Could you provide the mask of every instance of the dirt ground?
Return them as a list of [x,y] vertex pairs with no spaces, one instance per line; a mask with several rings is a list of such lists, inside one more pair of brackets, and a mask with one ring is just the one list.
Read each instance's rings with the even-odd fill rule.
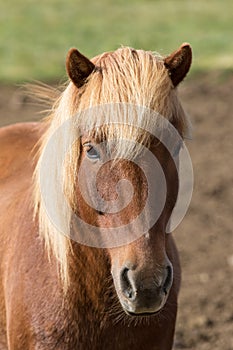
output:
[[[233,251],[232,218],[233,202],[232,198],[233,168],[233,139],[232,135],[233,129],[233,74],[224,75],[213,74],[200,76],[185,81],[180,89],[180,95],[186,110],[190,115],[193,125],[193,140],[187,142],[193,163],[195,182],[193,196],[190,208],[184,220],[175,232],[175,236],[180,253],[183,273],[183,277],[177,326],[175,349],[204,350],[233,350]],[[42,108],[34,104],[15,87],[0,87],[0,125],[4,125],[19,121],[36,120],[40,118],[38,111]]]

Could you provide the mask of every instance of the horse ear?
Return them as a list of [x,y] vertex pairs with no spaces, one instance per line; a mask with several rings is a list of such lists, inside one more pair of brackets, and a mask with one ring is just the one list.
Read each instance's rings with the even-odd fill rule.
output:
[[191,65],[192,59],[192,53],[191,46],[187,43],[183,43],[180,48],[165,58],[164,61],[165,67],[168,69],[170,77],[173,83],[174,87],[176,87],[184,78],[188,72]]
[[84,85],[85,82],[88,77],[93,71],[95,69],[95,65],[86,57],[80,53],[77,49],[72,48],[69,51],[66,58],[66,69],[69,76],[73,83],[79,88]]

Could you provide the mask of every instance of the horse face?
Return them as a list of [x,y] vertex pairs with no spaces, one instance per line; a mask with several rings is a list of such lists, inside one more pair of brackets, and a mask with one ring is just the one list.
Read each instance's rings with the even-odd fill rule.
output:
[[[111,271],[116,291],[120,302],[125,312],[130,315],[142,315],[153,314],[159,311],[165,304],[173,281],[173,268],[166,251],[166,244],[167,236],[165,229],[175,203],[177,195],[178,181],[175,166],[165,147],[161,144],[151,142],[150,150],[157,158],[165,174],[167,190],[165,204],[159,218],[147,232],[143,232],[140,223],[132,228],[140,236],[129,244],[108,249],[111,262]],[[80,189],[77,185],[79,201],[78,206],[79,215],[90,224],[101,227],[110,228],[125,225],[130,221],[138,217],[144,208],[149,189],[146,177],[140,166],[140,161],[136,163],[125,159],[121,159],[115,163],[110,161],[105,162],[107,150],[104,146],[92,139],[83,137],[80,164],[85,161],[86,176],[84,180],[84,190],[90,198],[93,194],[93,186],[96,186],[98,193],[104,200],[106,204],[105,210],[99,210],[87,205],[80,195]],[[127,187],[122,186],[116,187],[122,179],[127,180],[133,188],[133,193],[128,204],[128,196]],[[116,212],[108,212],[108,204],[118,200],[121,209]],[[144,164],[153,178],[155,169],[150,164]],[[94,174],[95,184],[91,179],[90,174]],[[134,234],[126,230],[125,234]],[[146,220],[146,215],[141,220]]]

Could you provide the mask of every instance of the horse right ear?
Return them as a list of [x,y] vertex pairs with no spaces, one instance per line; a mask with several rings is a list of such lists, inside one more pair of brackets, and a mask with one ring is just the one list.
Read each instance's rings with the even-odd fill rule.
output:
[[68,75],[71,80],[78,88],[82,87],[85,83],[88,76],[92,73],[95,68],[95,66],[88,58],[83,55],[76,49],[72,48],[73,49],[70,49],[67,55],[66,62],[66,68]]

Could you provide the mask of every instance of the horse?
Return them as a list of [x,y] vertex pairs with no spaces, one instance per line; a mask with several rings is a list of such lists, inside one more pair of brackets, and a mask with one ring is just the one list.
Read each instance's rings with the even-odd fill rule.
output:
[[[174,128],[183,140],[189,128],[189,122],[178,98],[177,87],[187,74],[191,65],[192,53],[190,45],[184,42],[176,51],[164,57],[156,53],[124,47],[97,56],[90,60],[76,49],[70,49],[66,58],[67,84],[59,91],[42,87],[37,89],[41,96],[50,100],[51,108],[48,116],[41,122],[15,124],[1,128],[0,135],[0,312],[0,350],[12,350],[33,349],[37,350],[140,349],[170,350],[173,346],[177,311],[177,302],[181,278],[179,256],[172,234],[165,231],[176,202],[179,184],[177,170],[169,151],[150,131],[150,111],[157,113]],[[150,223],[151,212],[145,204],[149,193],[146,171],[154,176],[155,170],[149,158],[143,156],[145,148],[155,156],[164,172],[167,191],[164,204],[156,219]],[[96,208],[92,202],[94,179],[100,205]],[[110,124],[112,112],[116,122]],[[115,201],[117,205],[113,209],[109,208]],[[163,123],[162,130],[167,129],[167,124]],[[127,224],[135,219],[133,227]],[[144,209],[145,215],[139,216]],[[115,232],[119,227],[124,229]],[[148,229],[144,229],[149,221]]]

